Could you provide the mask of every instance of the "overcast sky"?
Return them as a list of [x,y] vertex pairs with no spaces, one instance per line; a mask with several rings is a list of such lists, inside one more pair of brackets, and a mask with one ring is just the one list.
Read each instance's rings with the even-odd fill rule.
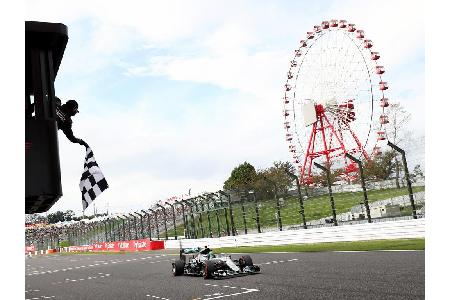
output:
[[[363,30],[381,56],[380,63],[387,69],[384,78],[389,84],[388,97],[393,101],[399,101],[412,115],[410,129],[416,142],[410,158],[415,163],[423,163],[425,123],[424,118],[424,76],[425,38],[423,8],[420,1],[187,1],[80,1],[74,2],[29,0],[25,2],[26,20],[64,23],[68,27],[69,39],[55,84],[56,95],[64,100],[74,99],[78,101],[80,114],[74,117],[73,134],[89,143],[110,187],[95,201],[98,212],[127,212],[148,207],[157,201],[184,194],[190,189],[192,194],[221,189],[233,168],[246,160],[257,168],[267,168],[275,161],[288,161],[290,157],[284,135],[281,97],[290,61],[300,39],[324,20],[345,19]],[[82,206],[79,185],[85,154],[84,146],[70,143],[60,131],[59,140],[63,196],[49,212],[71,209],[80,215]],[[92,204],[85,213],[92,214]]]

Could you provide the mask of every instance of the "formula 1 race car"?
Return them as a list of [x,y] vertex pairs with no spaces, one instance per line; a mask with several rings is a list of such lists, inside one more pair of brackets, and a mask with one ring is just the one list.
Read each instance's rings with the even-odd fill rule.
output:
[[[172,271],[174,276],[186,275],[197,276],[202,276],[206,279],[218,279],[234,277],[260,273],[260,267],[253,264],[252,260],[249,255],[244,255],[238,259],[232,259],[231,256],[224,254],[215,255],[210,248],[206,247],[204,249],[196,248],[186,248],[180,250],[180,259],[176,260],[172,265]],[[192,253],[192,257],[188,255]]]

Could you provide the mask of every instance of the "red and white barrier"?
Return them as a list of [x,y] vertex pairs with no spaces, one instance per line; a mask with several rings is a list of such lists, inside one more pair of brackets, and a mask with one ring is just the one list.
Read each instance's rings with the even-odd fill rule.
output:
[[155,241],[147,239],[141,239],[139,240],[121,241],[96,243],[92,245],[78,246],[72,246],[68,247],[68,252],[87,252],[118,251],[143,251],[164,249],[164,241]]

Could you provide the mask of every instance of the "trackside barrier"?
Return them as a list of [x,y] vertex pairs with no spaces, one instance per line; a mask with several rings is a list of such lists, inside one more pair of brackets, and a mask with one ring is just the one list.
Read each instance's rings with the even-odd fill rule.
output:
[[272,245],[295,244],[305,244],[327,242],[359,241],[366,240],[396,239],[415,238],[425,238],[425,218],[408,220],[371,223],[352,225],[346,225],[335,227],[326,227],[307,229],[281,231],[242,235],[238,236],[229,236],[218,238],[171,240],[165,241],[165,249],[178,249],[180,246],[185,247],[202,247],[206,245],[212,248],[227,247],[253,246]]
[[92,245],[76,246],[71,246],[67,247],[68,252],[91,252],[114,251],[140,251],[155,250],[164,249],[164,241],[157,241],[146,239],[142,239],[138,240],[122,241],[96,243]]

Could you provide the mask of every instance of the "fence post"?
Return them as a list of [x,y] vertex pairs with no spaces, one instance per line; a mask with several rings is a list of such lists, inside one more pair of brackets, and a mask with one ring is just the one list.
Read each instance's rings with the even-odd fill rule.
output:
[[281,213],[280,204],[278,196],[278,192],[276,183],[265,176],[264,175],[263,179],[270,183],[272,186],[273,184],[274,192],[274,196],[276,201],[277,211],[277,219],[279,230],[280,231],[282,231],[282,220]]
[[167,224],[167,220],[165,207],[159,204],[156,205],[161,208],[163,213],[164,224],[165,234],[165,239],[168,240]]
[[[203,220],[202,215],[203,209],[202,207],[202,211],[199,212],[198,202],[197,198],[199,198],[200,197],[195,197],[194,200],[196,212],[199,213],[199,222],[202,238],[204,238],[205,237],[203,224]],[[201,201],[200,199],[201,204],[203,205]]]
[[173,224],[174,230],[175,240],[177,240],[177,234],[176,225],[176,221],[175,212],[174,205],[171,204],[167,202],[164,204],[166,204],[170,206],[172,210],[173,220]]
[[185,210],[184,203],[183,205],[182,201],[175,200],[175,203],[180,205],[182,209],[183,225],[184,231],[184,235],[188,235],[187,221],[186,219]]
[[231,200],[231,196],[228,194],[222,191],[220,191],[218,192],[226,197],[227,197],[228,206],[230,215],[231,229],[232,236],[235,236],[236,234],[236,228],[235,228],[233,212]]
[[332,193],[331,184],[330,173],[329,168],[327,168],[315,162],[314,161],[314,165],[319,168],[326,172],[327,181],[330,199],[330,202],[332,210],[333,220],[334,226],[338,226],[336,216],[336,212],[335,205]]
[[254,202],[255,208],[256,219],[257,229],[258,233],[261,233],[260,220],[259,211],[258,202],[255,193],[255,191],[251,190],[247,193],[252,194]]
[[226,224],[227,235],[230,236],[230,227],[229,223],[227,210],[226,206],[223,205],[223,203],[221,191],[217,192],[219,193],[220,204],[224,211],[224,215]]
[[206,209],[207,214],[208,224],[209,233],[209,237],[212,238],[211,220],[210,219],[209,201],[210,200],[203,196],[197,196],[202,200],[200,200],[202,212],[203,211],[205,210],[204,201],[205,200],[206,200],[207,210]]
[[408,170],[406,158],[405,151],[396,145],[395,145],[389,141],[388,140],[388,145],[398,152],[401,153],[404,168],[405,176],[407,183],[409,195],[409,197],[412,209],[413,219],[417,219],[416,209],[413,194],[412,187],[409,175],[409,170]]
[[297,176],[289,171],[288,169],[285,169],[286,174],[295,180],[296,184],[298,197],[299,201],[300,211],[300,215],[302,219],[301,221],[303,224],[303,228],[306,229],[307,229],[306,221],[305,217],[304,210],[303,198],[301,192],[301,188],[299,180]]
[[219,213],[217,207],[216,200],[215,202],[214,196],[216,196],[215,193],[211,193],[206,196],[209,198],[213,201],[213,205],[216,217],[217,229],[218,237],[221,237],[221,228],[220,224]]
[[147,219],[147,235],[148,235],[150,240],[152,240],[151,230],[150,215],[151,214],[148,214],[145,210],[141,210],[142,213],[146,215]]
[[247,234],[247,226],[246,217],[246,213],[244,205],[243,198],[244,197],[243,194],[240,194],[239,199],[240,197],[240,201],[241,207],[242,215],[244,230],[244,234]]
[[158,241],[160,239],[159,230],[158,222],[157,213],[155,210],[149,208],[148,210],[152,212],[154,216],[155,222],[155,224],[157,236]]
[[364,199],[364,203],[367,214],[369,224],[370,223],[372,223],[370,208],[368,202],[368,198],[366,189],[364,173],[363,174],[363,169],[361,161],[348,153],[346,153],[346,156],[358,164],[359,169],[360,173],[361,183],[363,191]]
[[195,223],[195,218],[193,210],[194,205],[192,197],[188,199],[184,200],[187,204],[189,206],[191,219],[191,224],[189,227],[189,237],[192,238],[197,238],[196,228]]

